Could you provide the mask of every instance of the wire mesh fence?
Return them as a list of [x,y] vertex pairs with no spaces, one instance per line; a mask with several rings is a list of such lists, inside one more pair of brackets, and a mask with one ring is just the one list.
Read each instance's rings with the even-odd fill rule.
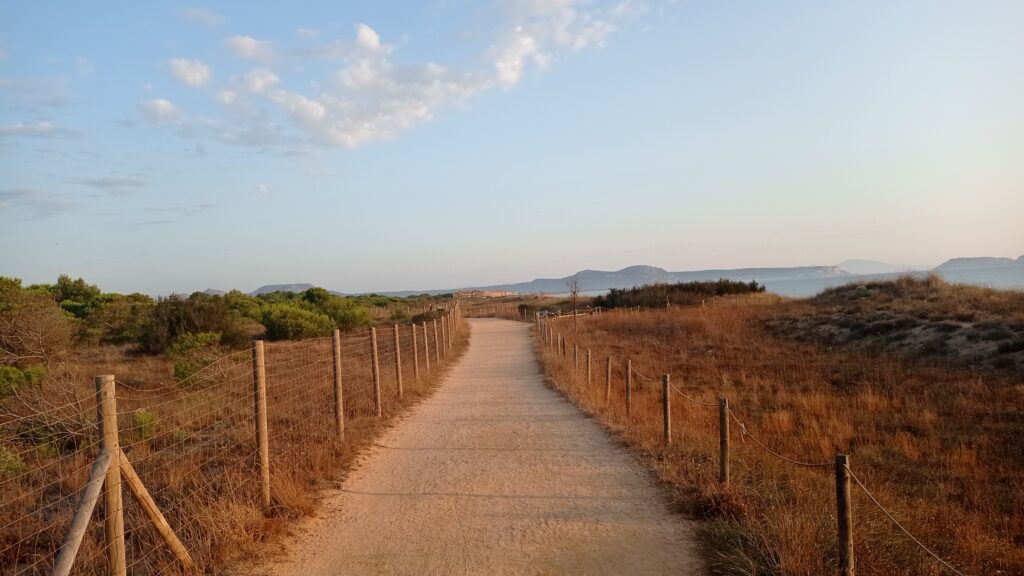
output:
[[[231,352],[205,362],[201,368],[180,381],[156,387],[116,380],[116,450],[100,439],[99,396],[88,382],[56,377],[43,387],[9,397],[0,406],[0,574],[51,574],[60,548],[71,536],[69,529],[93,467],[101,454],[113,453],[111,466],[124,479],[120,509],[109,509],[102,497],[80,538],[70,574],[106,573],[111,566],[112,546],[121,546],[108,532],[113,517],[123,516],[123,552],[126,574],[173,574],[215,570],[265,539],[271,523],[301,516],[312,509],[316,487],[339,470],[352,451],[351,435],[374,428],[380,405],[384,416],[396,413],[404,404],[398,384],[401,375],[404,392],[423,392],[453,355],[454,349],[441,347],[426,323],[380,326],[374,329],[303,341],[271,342],[261,345],[271,504],[264,506],[263,465],[259,453],[256,374],[253,349]],[[441,317],[454,330],[453,341],[464,343],[466,326],[457,307]],[[428,352],[443,350],[429,368],[416,362]],[[169,536],[154,518],[154,507],[173,535]],[[181,542],[185,557],[169,543],[176,538]],[[375,332],[377,357],[373,356]]]

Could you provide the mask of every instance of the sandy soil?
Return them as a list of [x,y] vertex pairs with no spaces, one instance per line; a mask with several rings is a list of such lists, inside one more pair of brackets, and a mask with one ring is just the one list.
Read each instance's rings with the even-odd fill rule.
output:
[[502,320],[473,319],[471,347],[436,394],[416,407],[369,451],[339,489],[326,497],[319,516],[303,524],[289,557],[261,570],[270,575],[403,574],[427,575],[442,574],[670,574],[683,576],[699,572],[689,523],[668,511],[665,495],[631,455],[618,445],[594,422],[546,386],[534,356],[527,324]]

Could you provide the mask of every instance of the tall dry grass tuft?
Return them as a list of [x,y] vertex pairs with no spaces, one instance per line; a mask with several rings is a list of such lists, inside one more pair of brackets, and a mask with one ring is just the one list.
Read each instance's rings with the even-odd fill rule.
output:
[[[816,576],[837,573],[836,513],[832,459],[837,450],[851,455],[851,467],[877,498],[916,536],[966,574],[1024,574],[1024,386],[1002,374],[954,369],[879,352],[834,348],[791,340],[762,329],[766,320],[790,311],[789,304],[760,297],[709,306],[636,313],[606,313],[580,321],[576,342],[582,354],[590,350],[599,369],[588,387],[584,369],[573,370],[571,320],[550,320],[553,330],[571,339],[564,359],[548,345],[537,344],[550,380],[571,399],[620,435],[676,491],[679,508],[703,520],[701,538],[708,567],[717,575],[775,574]],[[900,533],[855,485],[853,499],[857,572],[862,576],[943,575],[943,568]],[[710,404],[723,394],[751,436],[745,436],[737,422],[732,422],[732,484],[718,482],[718,410],[687,401],[682,395]],[[673,434],[671,447],[663,446],[660,375],[671,373]],[[624,383],[627,358],[635,368],[631,415],[626,415]],[[603,365],[609,355],[614,361],[611,402],[605,403]],[[783,456],[823,466],[798,466],[770,455],[752,440],[752,436]]]
[[[123,355],[123,350],[108,348],[85,350],[70,361],[60,378],[50,378],[41,388],[0,402],[0,447],[8,463],[0,472],[0,563],[5,574],[48,574],[98,447],[91,375],[111,372],[116,375],[120,445],[201,572],[221,573],[242,560],[246,562],[280,551],[279,537],[292,520],[314,512],[319,489],[339,479],[361,449],[369,444],[395,416],[431,392],[468,343],[468,327],[464,322],[449,353],[439,366],[433,359],[435,342],[430,331],[431,371],[425,370],[422,328],[418,334],[420,381],[414,381],[412,340],[409,325],[402,326],[401,352],[404,395],[399,400],[396,381],[396,346],[390,326],[381,330],[378,342],[384,418],[375,418],[367,333],[345,335],[342,344],[342,370],[345,405],[345,441],[336,438],[333,399],[333,359],[330,338],[265,344],[272,503],[269,509],[262,508],[253,417],[252,369],[250,351],[226,354],[182,381],[171,379],[171,360]],[[125,520],[128,564],[131,574],[174,574],[183,572],[136,502],[125,492]],[[76,573],[99,573],[105,568],[102,509],[91,523],[76,562]]]

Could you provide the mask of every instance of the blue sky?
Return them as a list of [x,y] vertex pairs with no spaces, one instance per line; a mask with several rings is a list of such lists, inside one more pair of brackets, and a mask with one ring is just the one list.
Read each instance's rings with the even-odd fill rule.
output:
[[716,2],[525,0],[342,3],[330,2],[176,4],[147,2],[0,2],[0,21],[0,273],[39,283],[68,272],[113,291],[165,294],[215,287],[249,290],[270,283],[310,282],[346,292],[442,288],[568,275],[582,268],[615,269],[635,263],[676,269],[826,264],[859,257],[908,264],[935,264],[955,256],[1024,254],[1024,2]]

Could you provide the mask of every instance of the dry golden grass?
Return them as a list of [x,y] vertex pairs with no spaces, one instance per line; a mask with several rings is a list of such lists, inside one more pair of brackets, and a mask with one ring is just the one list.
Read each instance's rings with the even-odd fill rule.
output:
[[[550,323],[571,341],[565,359],[546,345],[539,345],[549,377],[565,394],[618,433],[676,491],[682,509],[705,520],[701,534],[706,561],[714,574],[775,574],[815,576],[838,573],[833,467],[797,467],[765,453],[732,424],[732,483],[726,487],[718,482],[718,411],[672,395],[673,438],[671,447],[662,447],[661,383],[634,377],[632,416],[626,416],[623,365],[628,357],[640,374],[657,381],[666,372],[680,391],[702,402],[713,402],[722,393],[753,436],[786,457],[812,462],[831,462],[836,451],[850,454],[851,469],[912,533],[967,575],[1024,574],[1024,385],[1002,373],[961,371],[884,353],[834,348],[786,339],[762,328],[765,322],[800,305],[766,295],[731,300],[711,306],[636,313],[610,313],[583,319],[574,338],[571,318]],[[855,485],[853,500],[857,570],[861,576],[934,575],[947,573],[892,525]],[[604,403],[605,361],[610,354],[614,361],[612,401]],[[588,348],[593,355],[592,382],[587,386],[583,359]],[[573,369],[572,341],[580,346],[580,370]]]
[[[432,390],[468,343],[468,333],[461,331],[447,357],[436,363],[431,329],[430,372],[425,369],[422,330],[418,335],[421,378],[415,383],[409,325],[402,326],[402,367],[405,396],[397,398],[394,336],[389,326],[378,331],[384,419],[374,417],[368,335],[346,335],[342,344],[346,431],[343,443],[334,436],[331,339],[266,344],[268,422],[273,506],[261,509],[252,404],[251,359],[249,351],[227,354],[183,383],[174,382],[169,359],[127,356],[124,349],[100,348],[79,351],[59,373],[51,374],[41,388],[23,397],[6,399],[0,407],[0,448],[18,456],[19,463],[0,478],[0,573],[48,574],[96,452],[95,409],[91,376],[103,373],[116,374],[121,446],[202,573],[222,573],[237,562],[275,553],[292,520],[315,512],[319,488],[343,475],[360,449],[368,444],[400,413]],[[127,491],[124,497],[129,569],[132,574],[174,574],[182,571]],[[102,529],[103,512],[99,508],[77,558],[75,573],[101,573],[105,566]]]

